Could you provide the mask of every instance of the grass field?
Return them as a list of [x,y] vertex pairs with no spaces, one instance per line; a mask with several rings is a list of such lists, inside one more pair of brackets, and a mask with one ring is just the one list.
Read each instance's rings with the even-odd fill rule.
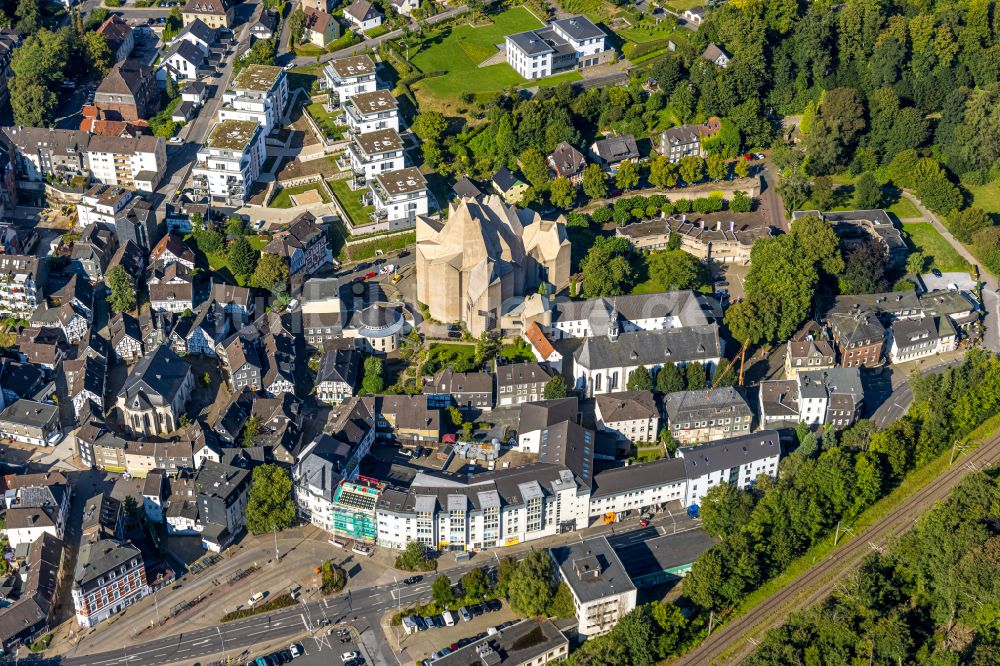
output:
[[612,3],[604,0],[562,0],[560,4],[567,13],[574,14],[584,14],[595,23],[606,22],[623,11]]
[[335,196],[349,218],[354,228],[372,224],[371,214],[375,207],[363,205],[361,198],[368,190],[350,190],[346,180],[330,180],[328,183]]
[[294,207],[290,197],[296,195],[312,190],[318,193],[323,203],[329,203],[329,197],[320,183],[307,183],[302,185],[286,188],[281,188],[269,204],[268,207],[275,208],[289,208]]
[[336,125],[335,119],[343,112],[338,111],[331,113],[325,110],[323,103],[317,102],[306,105],[306,110],[326,137],[328,141],[334,141],[343,137],[345,127]]
[[974,197],[973,206],[983,209],[985,211],[994,215],[1000,214],[1000,184],[994,182],[981,186],[966,186]]
[[[456,104],[462,93],[484,94],[496,93],[510,86],[525,84],[526,80],[505,63],[479,68],[479,64],[498,52],[495,45],[503,42],[506,35],[540,27],[541,23],[524,8],[518,7],[496,15],[491,25],[479,27],[463,25],[434,34],[419,46],[419,52],[410,55],[412,61],[422,72],[447,71],[446,75],[427,78],[413,85],[422,108],[447,107]],[[569,72],[539,81],[536,85],[547,86],[581,79],[578,72]]]
[[921,217],[920,213],[917,209],[914,204],[904,197],[900,197],[885,209],[900,219],[911,219]]
[[926,222],[917,222],[915,223],[903,224],[904,235],[913,248],[921,250],[927,258],[931,260],[930,268],[936,268],[943,272],[971,272],[973,267],[945,240],[931,224]]

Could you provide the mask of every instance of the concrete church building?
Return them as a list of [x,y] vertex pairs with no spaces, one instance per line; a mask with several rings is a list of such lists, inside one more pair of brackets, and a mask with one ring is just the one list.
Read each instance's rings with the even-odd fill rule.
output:
[[537,212],[506,204],[498,196],[462,197],[452,204],[445,222],[418,216],[416,227],[416,254],[417,300],[428,306],[432,318],[444,322],[464,321],[473,336],[498,327],[504,312],[538,291],[539,284],[545,282],[560,290],[568,286],[570,267],[570,245],[563,220],[543,221]]

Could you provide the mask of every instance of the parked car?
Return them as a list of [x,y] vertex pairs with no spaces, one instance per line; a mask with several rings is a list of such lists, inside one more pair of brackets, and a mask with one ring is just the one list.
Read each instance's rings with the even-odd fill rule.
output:
[[931,272],[934,276],[939,278],[942,277],[942,272],[937,268],[932,268]]
[[342,654],[341,658],[344,663],[357,658],[361,655],[356,651],[350,651]]
[[401,251],[398,255],[399,258],[403,258],[409,256],[410,252],[405,250]]
[[182,138],[177,136],[173,136],[168,139],[168,142],[172,144],[180,144],[184,143]]
[[289,650],[293,658],[298,658],[296,657],[302,656],[303,652],[302,648],[297,644],[292,643],[289,647]]
[[471,621],[472,617],[467,607],[464,606],[459,609],[459,615],[463,621]]
[[424,576],[413,576],[407,578],[403,581],[405,585],[410,585],[418,583],[422,581]]
[[376,277],[377,273],[373,271],[370,271],[364,275],[364,279],[371,279]]
[[257,592],[252,594],[247,603],[250,606],[254,606],[258,602],[264,598],[264,594],[260,592]]
[[500,611],[503,607],[501,602],[495,599],[494,600],[490,600],[485,603],[489,611],[492,612]]
[[467,607],[468,611],[475,617],[479,617],[484,613],[484,609],[482,604],[474,604]]
[[425,624],[428,629],[436,628],[437,626],[432,616],[425,616],[422,618]]

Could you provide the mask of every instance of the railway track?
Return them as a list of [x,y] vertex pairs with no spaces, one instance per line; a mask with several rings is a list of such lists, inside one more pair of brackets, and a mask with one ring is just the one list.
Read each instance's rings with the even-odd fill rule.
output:
[[725,625],[695,648],[672,663],[680,665],[729,664],[738,664],[755,649],[759,638],[765,631],[782,623],[789,613],[809,606],[823,599],[831,593],[846,572],[854,568],[868,553],[908,530],[925,510],[944,498],[968,475],[1000,460],[1000,434],[981,445],[963,459],[959,459],[947,470],[905,502],[874,523],[841,548],[833,552],[787,586],[732,622]]

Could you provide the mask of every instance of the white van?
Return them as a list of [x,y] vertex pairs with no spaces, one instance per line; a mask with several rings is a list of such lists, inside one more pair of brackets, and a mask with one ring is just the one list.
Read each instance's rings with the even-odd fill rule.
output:
[[446,625],[450,627],[455,625],[457,621],[455,614],[451,611],[445,611],[442,615]]

